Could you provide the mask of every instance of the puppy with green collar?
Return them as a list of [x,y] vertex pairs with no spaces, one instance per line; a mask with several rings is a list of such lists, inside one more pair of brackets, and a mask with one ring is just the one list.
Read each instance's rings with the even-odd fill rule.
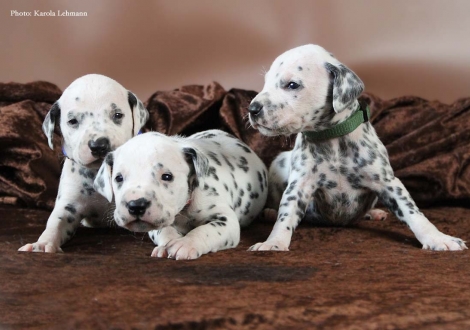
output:
[[269,172],[270,207],[278,207],[277,220],[267,241],[253,245],[249,250],[288,250],[293,232],[303,218],[307,217],[319,222],[334,225],[345,225],[365,217],[378,199],[399,219],[407,224],[425,249],[438,250],[462,250],[467,248],[463,240],[442,233],[421,213],[405,187],[395,175],[389,161],[387,151],[368,120],[368,109],[360,105],[357,99],[364,89],[364,85],[357,75],[319,45],[305,45],[288,51],[276,58],[266,75],[264,88],[252,101],[249,107],[249,119],[252,126],[267,136],[298,134],[293,151],[281,153],[273,162]]

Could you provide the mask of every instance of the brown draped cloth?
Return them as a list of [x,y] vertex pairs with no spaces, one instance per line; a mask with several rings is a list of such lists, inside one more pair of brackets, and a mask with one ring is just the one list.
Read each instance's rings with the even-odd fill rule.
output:
[[[206,329],[417,328],[441,329],[447,327],[470,328],[470,296],[465,275],[470,272],[467,252],[444,253],[423,251],[411,232],[391,215],[385,222],[364,221],[351,228],[320,228],[302,223],[294,234],[290,252],[245,252],[248,247],[267,238],[274,224],[258,221],[242,232],[238,248],[205,255],[193,262],[149,258],[154,245],[146,235],[131,233],[119,228],[93,229],[80,227],[72,240],[63,246],[64,255],[18,253],[17,249],[25,243],[36,241],[43,230],[55,200],[63,158],[59,145],[51,151],[40,126],[51,105],[62,95],[58,87],[46,81],[26,84],[0,83],[0,328],[26,329],[77,328],[104,329]],[[373,125],[388,150],[395,173],[403,182],[429,219],[445,232],[466,239],[470,239],[470,98],[461,99],[449,105],[410,96],[386,101],[365,93],[360,99],[370,104]],[[291,149],[295,137],[263,137],[247,123],[247,106],[257,92],[238,89],[225,90],[215,82],[206,86],[190,85],[171,91],[158,91],[145,102],[151,116],[144,130],[186,135],[208,129],[219,128],[234,134],[248,144],[268,165],[279,152]]]
[[[419,206],[432,205],[470,205],[470,98],[461,99],[449,105],[410,96],[384,101],[370,94],[364,94],[361,98],[370,104],[373,124],[379,136],[387,148],[396,176],[402,180]],[[54,101],[60,97],[61,91],[55,86],[45,81],[26,84],[0,84],[0,110],[2,119],[0,123],[0,203],[14,203],[25,206],[52,209],[57,191],[62,156],[58,146],[53,152],[47,145],[47,140],[41,130],[43,118]],[[230,132],[248,144],[268,165],[279,152],[291,149],[296,137],[265,137],[248,125],[247,106],[257,92],[237,89],[226,91],[216,82],[206,86],[192,85],[171,91],[157,91],[146,103],[151,117],[143,131],[153,130],[172,135],[177,134],[188,135],[204,130],[216,128]],[[55,141],[61,140],[57,135]]]

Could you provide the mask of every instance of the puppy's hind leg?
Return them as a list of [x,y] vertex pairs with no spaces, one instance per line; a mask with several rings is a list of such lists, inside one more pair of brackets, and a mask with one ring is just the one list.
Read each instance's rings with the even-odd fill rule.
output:
[[288,182],[290,173],[291,151],[281,153],[274,159],[269,168],[268,179],[268,199],[266,204],[266,208],[271,209],[278,210],[280,202],[282,198],[283,194],[287,187]]
[[281,153],[274,159],[269,168],[268,179],[268,197],[265,208],[262,214],[262,220],[266,222],[270,222],[274,223],[277,219],[279,206],[283,194],[286,189],[290,172],[291,151],[287,151]]

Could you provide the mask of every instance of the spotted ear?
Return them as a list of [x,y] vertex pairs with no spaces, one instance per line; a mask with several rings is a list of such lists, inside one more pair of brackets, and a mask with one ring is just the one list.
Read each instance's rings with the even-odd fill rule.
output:
[[48,139],[48,144],[51,149],[53,149],[53,138],[55,126],[57,124],[60,122],[60,107],[57,101],[52,106],[50,110],[47,114],[43,123],[42,127],[43,131],[47,137]]
[[149,114],[148,110],[144,107],[143,103],[136,97],[134,93],[128,91],[128,101],[132,112],[133,118],[133,134],[134,136],[138,135],[141,129],[145,124],[149,118]]
[[364,85],[360,78],[351,70],[343,64],[335,65],[326,62],[325,66],[326,70],[333,75],[333,88],[332,92],[333,102],[333,108],[336,113],[338,113],[342,111],[352,104],[359,96],[364,90]]
[[111,203],[113,199],[112,177],[113,161],[114,157],[112,152],[107,155],[100,168],[96,177],[95,178],[93,188],[99,193],[103,196]]
[[209,175],[209,161],[207,157],[201,152],[195,148],[191,147],[186,147],[182,149],[186,159],[186,160],[190,166],[190,168],[194,170],[197,180],[194,184],[194,187],[204,186],[204,182],[205,178]]

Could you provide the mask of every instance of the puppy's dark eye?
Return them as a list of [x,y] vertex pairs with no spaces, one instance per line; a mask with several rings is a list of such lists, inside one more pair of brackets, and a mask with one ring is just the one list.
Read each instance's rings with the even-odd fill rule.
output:
[[78,125],[78,120],[76,119],[70,119],[68,122],[68,123],[70,126],[74,126]]
[[123,176],[120,174],[116,176],[115,179],[116,182],[121,183],[123,180]]
[[172,181],[173,179],[173,175],[170,173],[166,173],[162,175],[161,179],[164,181]]
[[121,113],[115,113],[113,116],[113,120],[118,120],[122,119],[124,115]]
[[289,82],[286,86],[286,88],[296,90],[294,89],[298,89],[300,86],[300,85],[294,82]]

